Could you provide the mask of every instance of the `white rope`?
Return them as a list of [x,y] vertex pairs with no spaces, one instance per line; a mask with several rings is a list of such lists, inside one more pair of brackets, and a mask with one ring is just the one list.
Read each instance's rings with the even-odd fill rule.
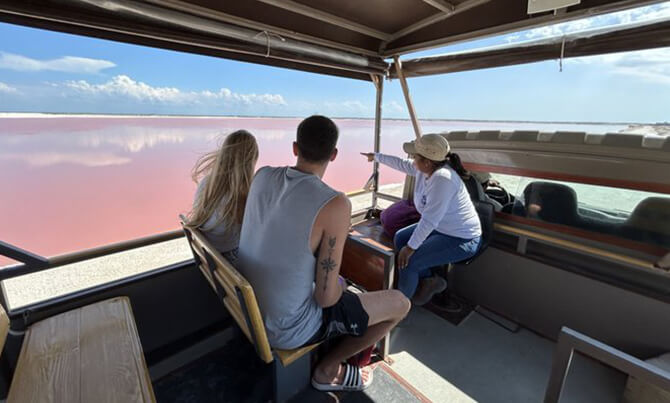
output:
[[10,327],[8,330],[8,334],[14,336],[22,336],[24,335],[26,331],[25,330],[21,331],[12,330]]
[[559,72],[562,72],[563,70],[563,62],[565,49],[565,45],[566,37],[564,36],[563,35],[561,47],[561,52],[559,62]]
[[265,30],[264,30],[255,35],[254,40],[263,35],[265,35],[267,49],[265,57],[269,57],[271,48],[270,43],[270,37],[273,36],[278,39],[284,42],[287,40],[278,34]]

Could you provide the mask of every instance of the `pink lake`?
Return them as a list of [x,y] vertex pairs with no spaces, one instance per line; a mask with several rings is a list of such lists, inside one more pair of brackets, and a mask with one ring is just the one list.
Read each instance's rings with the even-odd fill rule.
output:
[[[196,185],[190,180],[190,171],[199,156],[216,148],[225,134],[238,129],[247,129],[257,137],[260,148],[259,167],[265,165],[288,165],[294,163],[291,147],[300,118],[96,117],[50,117],[0,117],[0,187],[3,191],[0,200],[0,240],[43,256],[51,256],[166,231],[178,228],[178,214],[189,211]],[[371,165],[357,153],[372,150],[374,121],[363,119],[336,119],[340,130],[339,155],[329,168],[324,181],[340,191],[359,190],[371,174]],[[620,130],[623,126],[459,121],[425,121],[422,126],[425,133],[454,130],[579,130],[597,132]],[[412,127],[408,121],[384,120],[382,126],[382,152],[401,155],[401,142],[413,139]],[[383,168],[379,177],[382,184],[395,183],[404,180],[401,174]],[[0,257],[0,267],[13,262],[8,259]]]

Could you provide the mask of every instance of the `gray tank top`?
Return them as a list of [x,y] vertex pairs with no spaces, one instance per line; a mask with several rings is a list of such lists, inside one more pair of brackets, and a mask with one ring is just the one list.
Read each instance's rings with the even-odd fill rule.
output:
[[253,287],[261,310],[270,344],[275,348],[290,349],[303,345],[314,335],[321,325],[322,310],[313,298],[316,264],[316,258],[310,247],[310,237],[313,224],[321,208],[339,193],[320,180],[317,176],[304,173],[288,167],[263,167],[257,173],[252,183],[246,205],[240,239],[237,268]]

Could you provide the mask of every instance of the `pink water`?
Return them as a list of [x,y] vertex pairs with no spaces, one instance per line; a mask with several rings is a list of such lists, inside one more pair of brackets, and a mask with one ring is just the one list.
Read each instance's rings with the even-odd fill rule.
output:
[[[0,117],[0,220],[0,240],[44,256],[50,256],[171,230],[178,227],[177,215],[189,211],[195,187],[190,178],[190,170],[200,155],[216,148],[224,134],[240,128],[249,130],[257,137],[260,149],[259,166],[294,164],[291,146],[299,119],[286,118],[70,117]],[[371,166],[358,152],[372,150],[374,121],[370,120],[336,120],[340,130],[339,155],[323,179],[334,188],[344,191],[361,189],[371,173]],[[424,132],[497,129],[580,130],[602,132],[620,128],[616,126],[598,126],[480,122],[430,121],[423,123]],[[382,127],[382,151],[401,155],[400,144],[414,137],[409,121],[384,120]],[[379,176],[382,184],[401,182],[404,176],[384,168]],[[11,263],[9,259],[0,257],[0,266]]]

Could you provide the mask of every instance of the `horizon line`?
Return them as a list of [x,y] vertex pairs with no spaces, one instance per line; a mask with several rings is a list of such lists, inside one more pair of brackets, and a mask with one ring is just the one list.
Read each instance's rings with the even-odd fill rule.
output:
[[[0,111],[0,118],[18,118],[31,116],[36,117],[114,117],[143,118],[158,118],[162,117],[169,118],[256,118],[279,119],[300,119],[305,116],[250,115],[206,115],[184,114],[140,114],[118,113],[93,113],[81,112],[83,113],[61,112],[18,112]],[[563,124],[615,125],[668,125],[670,122],[657,122],[653,123],[645,122],[633,122],[629,121],[619,122],[606,122],[600,121],[596,122],[582,121],[536,120],[508,119],[470,119],[448,118],[420,118],[419,121],[439,121],[464,122],[536,123]],[[332,119],[363,120],[374,120],[374,117],[331,116]],[[410,118],[396,118],[388,117],[381,120],[410,121]]]

